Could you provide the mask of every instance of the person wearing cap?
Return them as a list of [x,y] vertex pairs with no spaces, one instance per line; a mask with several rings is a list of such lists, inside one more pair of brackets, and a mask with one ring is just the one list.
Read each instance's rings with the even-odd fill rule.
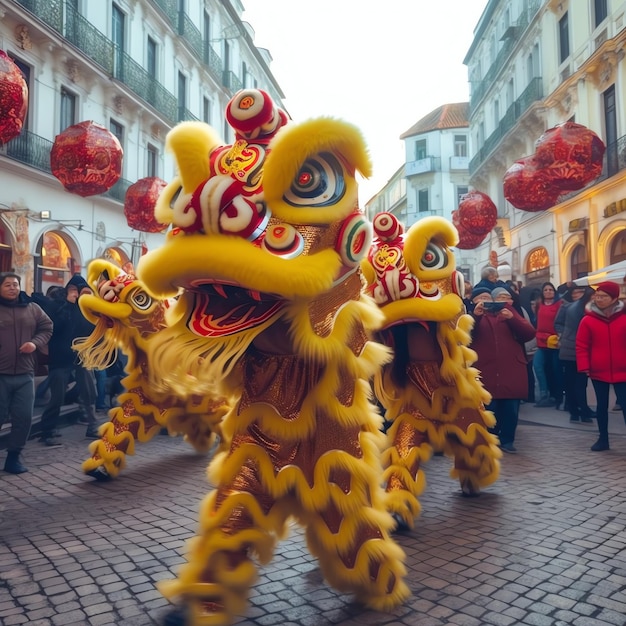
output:
[[591,287],[579,286],[571,282],[563,286],[559,286],[558,290],[563,296],[563,303],[557,313],[554,323],[555,330],[558,336],[559,354],[559,360],[561,365],[565,398],[565,408],[570,412],[570,422],[592,423],[593,413],[587,403],[587,388],[588,378],[586,374],[578,371],[576,365],[576,335],[581,321],[585,314],[585,308],[594,292]]
[[65,392],[73,375],[78,391],[78,401],[87,424],[86,437],[93,439],[98,438],[97,425],[95,414],[95,385],[92,373],[81,366],[72,347],[73,342],[76,338],[89,336],[95,327],[83,316],[78,304],[78,299],[81,293],[92,292],[88,284],[80,274],[75,274],[65,286],[66,296],[64,300],[60,300],[51,304],[48,311],[54,325],[52,336],[48,345],[48,359],[50,399],[42,414],[41,421],[41,442],[48,447],[57,447],[62,445],[54,439],[61,408],[65,400]]
[[580,323],[576,337],[576,359],[578,371],[587,374],[591,380],[595,391],[597,403],[596,413],[599,438],[591,447],[591,451],[604,451],[609,449],[608,425],[608,407],[610,386],[613,386],[626,423],[626,326],[625,304],[619,300],[620,292],[620,285],[609,280],[598,284],[591,300],[586,307],[586,313]]
[[485,407],[494,413],[496,421],[494,432],[500,439],[500,447],[505,452],[514,454],[517,450],[514,445],[520,401],[528,396],[527,363],[524,344],[535,336],[534,326],[515,310],[511,293],[505,288],[497,287],[492,290],[479,288],[473,292],[474,308],[472,314],[475,321],[473,330],[471,347],[477,354],[478,358],[474,366],[480,371],[483,384],[492,397],[491,403]]

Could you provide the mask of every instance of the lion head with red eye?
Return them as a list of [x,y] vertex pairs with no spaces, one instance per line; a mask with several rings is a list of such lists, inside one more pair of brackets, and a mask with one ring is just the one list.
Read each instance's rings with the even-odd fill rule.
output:
[[[361,285],[359,262],[366,256],[371,240],[371,226],[358,208],[356,171],[366,176],[370,173],[370,160],[361,133],[350,124],[331,118],[313,119],[300,124],[290,123],[265,92],[248,88],[235,95],[227,107],[227,120],[235,128],[236,142],[223,146],[209,125],[193,122],[179,124],[168,135],[167,146],[174,154],[180,174],[162,193],[156,208],[157,219],[172,225],[165,244],[141,258],[137,273],[152,295],[162,299],[184,291],[177,308],[186,307],[180,318],[186,332],[204,340],[222,340],[240,346],[242,333],[251,338],[285,315],[291,302],[313,301],[335,289],[337,308],[342,300],[357,299]],[[327,309],[316,314],[329,318]],[[215,348],[222,355],[230,351]]]
[[375,238],[366,260],[361,263],[368,284],[367,291],[374,299],[386,316],[385,327],[412,321],[443,321],[455,319],[463,309],[462,299],[465,278],[455,268],[455,259],[450,247],[457,243],[458,235],[454,226],[446,220],[436,216],[424,218],[416,223],[405,233],[403,227],[392,213],[379,213],[373,220]]

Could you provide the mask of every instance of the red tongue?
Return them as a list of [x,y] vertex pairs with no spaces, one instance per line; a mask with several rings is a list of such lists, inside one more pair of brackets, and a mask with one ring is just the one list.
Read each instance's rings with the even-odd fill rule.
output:
[[217,293],[196,292],[193,310],[186,325],[194,334],[205,337],[223,337],[256,327],[273,317],[285,305],[282,301],[273,299],[261,300],[254,299],[247,291],[230,289],[227,298],[220,297]]

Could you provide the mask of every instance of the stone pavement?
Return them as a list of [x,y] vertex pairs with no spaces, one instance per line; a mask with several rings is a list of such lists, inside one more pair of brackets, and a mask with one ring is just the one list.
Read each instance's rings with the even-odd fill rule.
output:
[[[366,610],[324,584],[314,559],[307,553],[301,531],[295,526],[289,538],[278,545],[274,560],[261,570],[246,612],[237,622],[240,626],[312,626],[343,625],[434,626],[447,625],[624,626],[626,622],[626,436],[621,414],[611,413],[611,451],[596,453],[588,451],[596,436],[595,424],[570,426],[565,412],[523,405],[516,443],[519,453],[503,457],[501,478],[478,498],[462,498],[457,484],[448,477],[451,460],[436,456],[426,465],[427,487],[421,499],[422,512],[413,531],[396,535],[407,554],[408,582],[414,595],[390,615]],[[160,436],[138,447],[118,480],[99,484],[81,474],[80,465],[88,452],[83,425],[63,428],[63,448],[48,449],[32,439],[24,452],[30,472],[19,477],[0,472],[0,624],[56,625],[143,626],[159,624],[168,604],[155,588],[155,581],[170,578],[182,561],[185,540],[194,535],[200,498],[207,490],[205,471],[208,458],[195,454],[183,440]]]

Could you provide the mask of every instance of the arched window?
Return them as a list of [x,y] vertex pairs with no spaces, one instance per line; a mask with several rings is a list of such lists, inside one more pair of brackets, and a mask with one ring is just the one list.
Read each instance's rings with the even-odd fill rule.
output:
[[570,265],[570,275],[572,279],[579,278],[585,276],[589,273],[589,263],[586,248],[582,245],[578,244],[574,249],[571,256]]
[[47,231],[39,240],[37,250],[40,259],[35,268],[35,290],[44,293],[52,286],[59,286],[63,287],[74,273],[75,262],[67,242],[61,233],[54,231]]
[[537,285],[550,280],[550,262],[549,255],[545,247],[539,247],[532,250],[526,257],[525,270],[525,285],[530,286]]
[[626,260],[626,230],[623,230],[616,235],[611,243],[610,254],[610,264],[616,263],[620,261]]

